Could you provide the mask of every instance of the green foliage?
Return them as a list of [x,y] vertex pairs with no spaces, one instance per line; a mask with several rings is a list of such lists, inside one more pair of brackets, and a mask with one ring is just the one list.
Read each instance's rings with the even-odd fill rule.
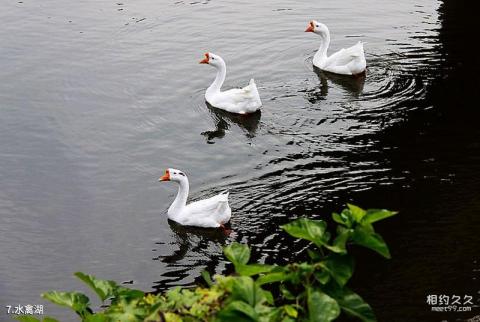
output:
[[[236,274],[229,276],[215,276],[213,280],[207,272],[201,273],[209,287],[197,287],[193,289],[174,288],[162,294],[146,294],[141,291],[123,287],[112,281],[98,279],[93,276],[78,272],[74,274],[92,289],[102,302],[109,300],[109,306],[100,312],[94,313],[90,307],[90,300],[86,295],[76,292],[62,292],[52,291],[41,294],[44,298],[56,304],[71,308],[84,322],[173,322],[234,321],[257,322],[296,321],[325,322],[336,320],[342,313],[366,322],[376,321],[372,308],[357,294],[352,291],[346,286],[354,271],[354,259],[348,252],[349,245],[359,245],[372,250],[386,258],[390,258],[390,252],[383,238],[374,231],[373,223],[395,215],[392,211],[376,209],[365,210],[353,205],[349,204],[340,214],[332,214],[332,220],[338,224],[335,239],[327,229],[326,221],[301,218],[280,227],[292,236],[310,242],[315,246],[307,250],[309,260],[298,263],[291,263],[283,266],[249,263],[251,252],[247,245],[234,243],[224,248],[224,254],[234,266]],[[22,316],[17,319],[26,322],[42,322],[29,316]],[[45,317],[43,322],[55,322],[56,320]],[[274,299],[270,291],[279,295]]]
[[43,318],[43,320],[40,320],[32,316],[26,315],[24,316],[19,316],[16,318],[18,321],[25,322],[59,322],[59,321],[53,318],[49,317],[48,316]]

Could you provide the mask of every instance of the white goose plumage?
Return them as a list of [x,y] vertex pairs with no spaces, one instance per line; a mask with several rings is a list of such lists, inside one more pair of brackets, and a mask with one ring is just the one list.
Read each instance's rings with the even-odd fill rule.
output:
[[254,79],[251,79],[249,85],[243,88],[236,88],[221,92],[221,88],[224,82],[226,75],[226,65],[224,60],[219,56],[212,53],[205,53],[205,59],[199,62],[202,64],[209,64],[217,69],[217,73],[214,82],[210,85],[206,91],[205,96],[206,101],[211,105],[215,107],[232,113],[245,114],[253,113],[260,109],[262,104]]
[[173,181],[178,183],[179,187],[177,195],[174,201],[168,210],[168,218],[182,225],[189,226],[194,226],[208,228],[216,228],[221,227],[229,221],[231,217],[231,209],[228,203],[228,191],[223,192],[213,197],[195,202],[189,203],[187,206],[187,202],[189,191],[189,184],[187,176],[180,170],[169,168],[158,181]]
[[330,56],[327,56],[327,52],[330,42],[330,33],[327,26],[314,20],[311,20],[305,32],[312,32],[318,35],[322,38],[322,41],[319,49],[315,55],[313,61],[314,66],[325,71],[345,75],[358,75],[364,73],[366,68],[366,61],[362,42],[359,42],[355,45],[348,48],[339,50]]

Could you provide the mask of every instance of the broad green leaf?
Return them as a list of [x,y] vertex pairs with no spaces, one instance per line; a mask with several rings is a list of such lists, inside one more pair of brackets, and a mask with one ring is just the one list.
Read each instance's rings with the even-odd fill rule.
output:
[[97,314],[87,316],[83,321],[84,322],[108,322],[110,321],[109,318],[102,313],[95,313]]
[[104,313],[110,318],[109,321],[124,322],[132,322],[143,321],[146,316],[147,316],[148,312],[146,307],[139,305],[138,301],[129,301],[122,299],[116,304],[109,307]]
[[233,263],[236,268],[240,264],[244,264],[243,265],[247,264],[250,258],[250,251],[249,246],[235,242],[224,248],[224,253],[228,260]]
[[15,317],[16,320],[23,322],[42,322],[42,321],[31,316],[25,315],[21,316]]
[[340,309],[339,305],[336,300],[332,298],[318,289],[309,288],[307,301],[309,321],[312,322],[329,322],[335,320],[340,314]]
[[357,244],[373,250],[386,258],[391,258],[390,253],[388,247],[380,235],[370,231],[362,226],[357,226],[354,231],[352,236],[352,240]]
[[324,285],[330,281],[331,275],[328,271],[324,269],[325,270],[316,271],[314,274],[315,277],[317,281]]
[[343,217],[339,214],[334,212],[333,214],[332,212],[332,219],[336,222],[342,225],[346,225],[347,223],[347,222],[346,218]]
[[353,274],[354,266],[353,258],[348,255],[340,255],[332,254],[323,262],[321,264],[330,274],[337,283],[342,287],[346,284]]
[[91,311],[89,307],[89,298],[85,295],[81,293],[77,292],[66,292],[50,291],[40,295],[44,298],[58,305],[68,307],[75,311],[79,315],[82,317],[89,315],[89,311]]
[[259,274],[264,273],[270,272],[274,267],[275,266],[260,264],[251,264],[245,265],[241,264],[236,266],[236,269],[237,273],[243,276],[251,276]]
[[378,221],[391,217],[397,214],[398,212],[386,210],[384,209],[369,209],[366,214],[362,221],[363,223],[367,223],[371,224]]
[[346,245],[353,231],[352,229],[348,229],[341,226],[338,226],[337,231],[337,236],[334,240],[332,246],[336,251],[334,252],[341,253],[346,253]]
[[319,247],[326,245],[331,235],[326,231],[327,223],[321,220],[312,220],[305,218],[300,218],[280,227],[284,230],[289,234],[294,237],[308,240],[312,242]]
[[237,321],[241,322],[246,321],[258,321],[258,315],[253,307],[246,303],[242,301],[234,301],[230,303],[223,309],[217,314],[221,321]]
[[341,297],[336,299],[343,311],[349,315],[354,316],[365,322],[373,322],[377,321],[374,313],[370,305],[363,300],[359,295],[348,289],[344,289],[344,291]]
[[282,282],[288,280],[290,276],[290,274],[285,272],[273,272],[260,276],[256,281],[257,285],[269,284],[278,282]]
[[252,278],[244,276],[240,276],[235,278],[232,285],[231,295],[234,300],[238,300],[243,301],[254,307],[259,304],[266,300],[265,296],[263,293],[263,291],[258,284],[255,284]]
[[264,296],[267,303],[273,305],[274,303],[274,298],[271,292],[270,291],[262,290],[262,292]]
[[[259,313],[260,317],[259,318],[259,322],[278,322],[276,321],[283,322],[295,322],[294,320],[285,316],[285,313],[282,307],[267,307],[267,309],[263,312]],[[284,317],[282,320],[282,316]]]
[[345,208],[340,214],[336,213],[332,213],[332,218],[333,220],[341,225],[348,227],[346,228],[351,228],[353,224],[354,219],[353,218],[351,212],[348,208]]
[[102,302],[109,298],[114,296],[115,291],[118,286],[116,282],[112,281],[102,280],[98,279],[91,275],[85,274],[81,272],[76,272],[74,275],[78,278],[84,282],[98,295]]
[[347,202],[347,206],[354,220],[358,223],[360,223],[363,218],[366,214],[367,212],[363,209],[359,207],[352,204],[348,204]]
[[[45,316],[42,322],[59,322],[59,321],[51,317],[46,316],[46,318]],[[89,315],[85,318],[89,319],[87,318],[93,315]]]
[[284,305],[283,307],[288,316],[295,318],[297,318],[298,314],[298,312],[293,305]]
[[143,298],[146,294],[144,292],[139,290],[127,288],[126,287],[118,286],[118,287],[115,291],[114,296],[114,300],[113,298],[112,302],[116,302],[120,299],[130,300]]

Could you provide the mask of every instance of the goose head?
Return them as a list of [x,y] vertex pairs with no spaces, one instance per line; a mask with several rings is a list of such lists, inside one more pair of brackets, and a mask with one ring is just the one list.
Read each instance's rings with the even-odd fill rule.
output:
[[305,31],[306,32],[312,32],[320,35],[324,35],[329,33],[329,31],[326,25],[314,20],[311,20]]
[[225,63],[223,59],[219,56],[215,54],[207,52],[206,54],[205,52],[205,58],[198,63],[203,64],[208,64],[217,68],[218,68],[225,65]]
[[169,168],[165,170],[165,174],[161,177],[160,176],[159,181],[168,181],[181,182],[187,179],[186,174],[179,170],[171,168]]

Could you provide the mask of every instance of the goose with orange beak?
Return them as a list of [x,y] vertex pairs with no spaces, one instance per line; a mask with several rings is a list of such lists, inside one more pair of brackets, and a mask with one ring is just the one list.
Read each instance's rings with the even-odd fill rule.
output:
[[218,55],[211,53],[205,53],[205,58],[198,63],[203,64],[207,64],[213,67],[217,70],[216,77],[212,84],[207,89],[205,95],[206,102],[215,107],[232,113],[245,114],[253,113],[261,108],[262,104],[254,79],[251,79],[249,85],[243,88],[236,88],[225,91],[221,91],[221,88],[225,80],[226,74],[226,65],[224,60]]
[[305,32],[311,32],[317,34],[321,39],[320,47],[313,59],[313,65],[318,68],[325,71],[337,74],[348,75],[360,75],[364,73],[366,69],[366,61],[362,42],[359,42],[355,45],[345,49],[341,49],[328,57],[327,52],[330,42],[330,32],[326,25],[314,20],[311,20],[308,25]]
[[170,168],[165,171],[164,175],[160,177],[159,182],[171,181],[177,183],[179,187],[176,197],[167,212],[168,218],[182,225],[189,226],[194,226],[208,228],[224,228],[224,225],[231,219],[231,209],[228,203],[229,192],[225,191],[213,197],[194,202],[187,204],[189,192],[189,182],[185,173],[176,169]]

